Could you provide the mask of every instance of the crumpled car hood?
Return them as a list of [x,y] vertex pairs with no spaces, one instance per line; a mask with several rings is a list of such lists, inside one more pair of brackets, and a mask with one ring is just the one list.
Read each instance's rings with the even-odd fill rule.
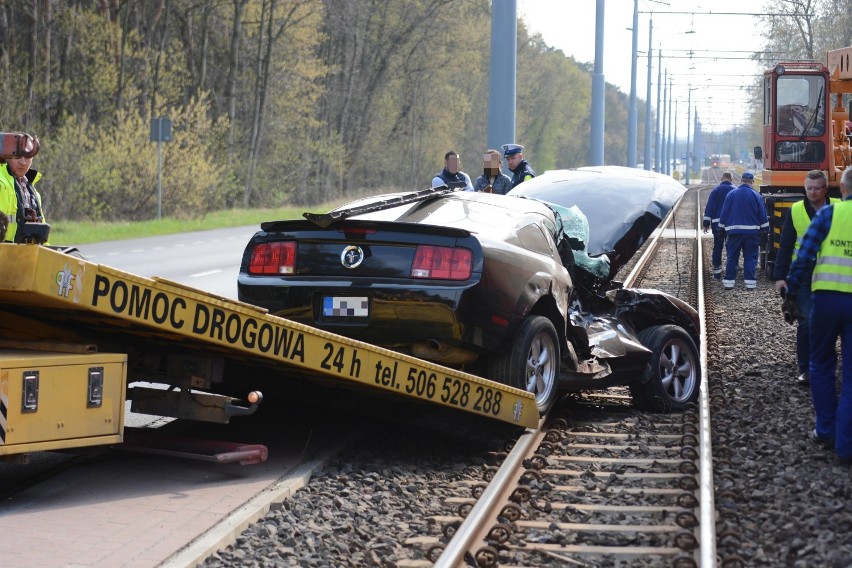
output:
[[614,274],[627,263],[671,210],[686,191],[686,187],[669,176],[652,172],[617,166],[601,166],[564,170],[552,170],[521,184],[508,193],[509,196],[532,198],[566,208],[577,206],[587,218],[590,230],[585,251],[591,257],[607,254],[611,265],[610,276]]

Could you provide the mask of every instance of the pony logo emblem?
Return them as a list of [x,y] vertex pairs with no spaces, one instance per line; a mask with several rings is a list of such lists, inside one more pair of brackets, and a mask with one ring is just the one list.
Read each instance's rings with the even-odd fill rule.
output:
[[363,262],[365,255],[363,250],[361,247],[354,245],[350,245],[343,250],[340,257],[341,263],[345,268],[352,269],[356,268]]

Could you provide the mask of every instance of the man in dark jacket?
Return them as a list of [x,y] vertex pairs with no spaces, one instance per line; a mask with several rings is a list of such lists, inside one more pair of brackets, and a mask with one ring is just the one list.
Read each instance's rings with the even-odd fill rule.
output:
[[732,172],[726,171],[721,174],[721,183],[716,186],[711,192],[708,198],[703,219],[703,232],[706,233],[712,229],[714,244],[712,254],[713,278],[717,280],[721,280],[722,268],[722,252],[725,240],[724,234],[720,232],[718,227],[720,214],[725,198],[729,192],[735,188],[732,182]]
[[461,162],[460,158],[456,152],[451,150],[445,154],[444,160],[445,164],[443,170],[434,176],[431,185],[433,188],[445,185],[450,188],[459,189],[466,191],[474,191],[470,177],[465,172],[461,171]]
[[503,154],[506,159],[509,169],[512,173],[512,186],[513,188],[523,182],[536,177],[536,174],[524,158],[523,151],[523,146],[516,144],[502,144]]
[[512,189],[512,183],[510,178],[501,172],[501,156],[498,150],[490,149],[483,155],[484,165],[483,174],[477,177],[474,181],[474,191],[493,193],[504,195]]
[[[816,212],[831,201],[827,196],[828,186],[827,174],[820,170],[812,170],[806,174],[805,185],[806,198],[792,205],[784,221],[773,273],[776,291],[786,295],[787,288],[786,275],[799,250],[802,238]],[[807,273],[796,295],[796,303],[799,310],[796,347],[799,374],[796,381],[802,385],[809,385],[809,339],[808,316],[811,302],[810,273]]]

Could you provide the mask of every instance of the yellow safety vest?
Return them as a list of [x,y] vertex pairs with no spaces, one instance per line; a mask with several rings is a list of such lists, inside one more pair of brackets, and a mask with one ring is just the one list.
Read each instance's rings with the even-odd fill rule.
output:
[[[0,211],[10,217],[5,239],[8,242],[14,242],[17,229],[17,199],[15,189],[15,181],[6,164],[0,164]],[[43,212],[43,209],[40,195],[35,189],[35,184],[41,177],[41,173],[37,172],[35,177],[32,182],[35,195],[39,205],[39,209]]]
[[[797,252],[800,247],[802,238],[812,220],[808,215],[805,205],[805,200],[801,200],[790,207],[790,213],[796,233],[796,239],[791,260],[796,260]],[[825,206],[831,203],[830,198],[826,196]]]
[[852,199],[833,204],[833,209],[831,226],[827,236],[822,243],[816,259],[812,283],[812,290],[822,290],[852,293]]

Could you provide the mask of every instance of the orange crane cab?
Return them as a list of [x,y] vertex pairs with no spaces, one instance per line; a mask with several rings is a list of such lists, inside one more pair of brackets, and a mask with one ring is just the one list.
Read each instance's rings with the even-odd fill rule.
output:
[[765,72],[763,84],[764,104],[763,123],[764,145],[755,149],[755,158],[763,160],[762,184],[758,188],[764,199],[770,219],[770,237],[765,248],[761,252],[761,265],[769,274],[779,247],[779,241],[785,215],[792,204],[804,197],[804,178],[808,171],[818,169],[827,172],[830,197],[839,197],[839,182],[842,171],[852,164],[850,157],[850,138],[846,129],[851,115],[844,105],[843,94],[852,93],[852,47],[827,52],[827,65],[812,61],[781,62]]

